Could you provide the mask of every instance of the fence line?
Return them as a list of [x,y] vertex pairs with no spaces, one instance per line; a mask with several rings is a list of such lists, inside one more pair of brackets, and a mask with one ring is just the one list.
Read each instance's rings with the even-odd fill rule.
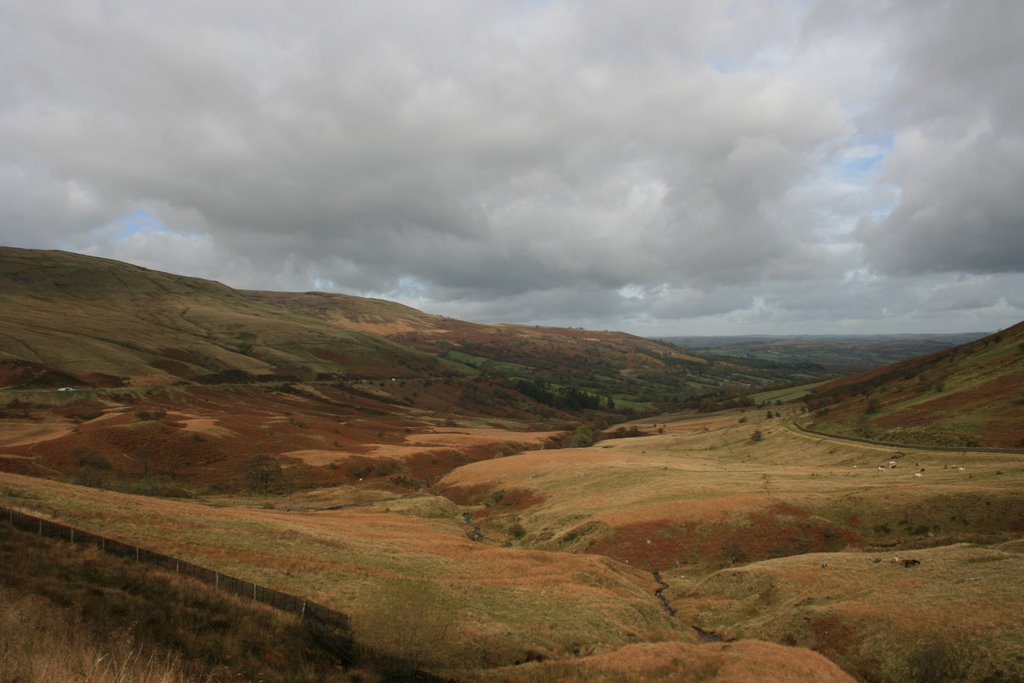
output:
[[362,662],[368,662],[389,675],[389,680],[396,680],[429,683],[443,683],[446,679],[412,668],[397,658],[382,654],[357,644],[351,634],[351,624],[348,616],[310,600],[263,586],[162,553],[123,543],[117,540],[19,511],[5,506],[0,506],[0,515],[14,528],[41,536],[83,545],[93,545],[107,553],[165,569],[183,576],[187,576],[225,592],[248,598],[282,611],[296,615],[316,642],[347,666]]

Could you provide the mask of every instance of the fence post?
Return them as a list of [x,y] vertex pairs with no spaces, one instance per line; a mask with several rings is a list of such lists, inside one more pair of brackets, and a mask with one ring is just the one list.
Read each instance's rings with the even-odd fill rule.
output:
[[43,524],[42,519],[39,519],[38,524],[38,535],[42,536],[42,528]]
[[256,585],[257,584],[253,583],[253,593],[252,597],[255,602],[256,599]]
[[218,589],[219,587],[219,582],[220,576],[219,572],[215,572],[215,585]]
[[304,598],[302,605],[300,616],[300,621],[304,622],[305,620],[306,606],[307,602]]
[[139,562],[140,560],[140,556],[139,547],[137,546],[135,547],[136,561]]
[[74,544],[74,529],[73,527],[69,527],[70,531],[70,542]]

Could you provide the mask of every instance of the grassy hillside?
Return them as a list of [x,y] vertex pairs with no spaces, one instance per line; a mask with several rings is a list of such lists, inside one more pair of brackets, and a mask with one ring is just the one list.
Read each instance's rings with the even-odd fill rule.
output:
[[[425,492],[387,491],[357,483],[319,490],[161,500],[0,473],[0,501],[310,598],[353,615],[357,633],[365,642],[465,680],[748,680],[765,671],[778,681],[827,680],[1018,680],[1024,673],[1018,615],[1024,609],[1020,550],[1024,524],[1024,469],[1017,454],[904,451],[807,435],[789,427],[786,419],[751,410],[623,425],[625,436],[587,448],[531,450],[460,465]],[[434,433],[414,433],[379,457],[401,457],[407,446],[490,438],[480,430],[438,427]],[[693,625],[738,642],[703,644]],[[889,561],[896,555],[921,562],[910,569]],[[654,593],[659,589],[675,613],[669,613]]]
[[578,389],[598,409],[644,414],[683,407],[715,407],[762,388],[836,375],[816,366],[809,372],[806,363],[766,363],[757,358],[719,357],[691,353],[671,344],[620,332],[505,324],[478,324],[427,314],[395,303],[336,294],[305,293],[244,292],[256,300],[319,319],[342,328],[374,332],[421,351],[432,354],[467,372],[490,376],[551,407],[574,409],[564,393]]
[[197,383],[210,384],[288,381],[335,381],[341,379],[433,379],[451,377],[478,379],[515,391],[515,398],[496,406],[490,392],[463,391],[464,407],[486,414],[517,412],[510,402],[547,406],[534,412],[545,420],[588,411],[633,416],[686,405],[712,407],[752,391],[795,379],[791,369],[767,368],[733,359],[707,360],[663,343],[618,332],[511,325],[475,324],[427,314],[397,303],[338,294],[237,291],[216,282],[162,273],[114,261],[61,252],[0,248],[0,390],[68,387],[147,387]]
[[[659,573],[678,625],[693,624],[728,638],[764,640],[816,650],[861,681],[946,681],[1019,680],[1024,674],[1024,653],[1018,613],[1024,609],[1020,545],[1024,527],[1024,471],[1020,455],[899,450],[809,436],[792,429],[784,420],[749,411],[641,425],[651,435],[603,442],[592,448],[526,453],[504,460],[468,464],[445,477],[436,488],[445,495],[468,506],[486,533],[524,547],[599,554]],[[896,556],[920,561],[910,569],[891,561]]]
[[872,369],[910,358],[947,349],[983,337],[982,333],[957,334],[842,335],[690,337],[672,337],[665,340],[706,357],[729,359],[737,362],[755,365],[790,367],[795,371],[805,373],[810,377],[845,375]]
[[441,374],[434,358],[372,334],[342,328],[259,302],[216,282],[157,272],[119,262],[67,253],[0,248],[0,386],[117,385],[131,382],[140,385],[179,380],[236,381],[247,375],[312,379],[322,373],[375,377]]
[[804,398],[813,415],[809,426],[828,432],[902,443],[962,447],[979,446],[1024,448],[1024,322],[998,333],[970,343],[821,385]]
[[88,548],[33,536],[0,524],[0,633],[0,670],[3,680],[42,683],[79,680],[103,683],[254,680],[329,681],[350,680],[313,641],[295,618],[212,590],[201,584]]

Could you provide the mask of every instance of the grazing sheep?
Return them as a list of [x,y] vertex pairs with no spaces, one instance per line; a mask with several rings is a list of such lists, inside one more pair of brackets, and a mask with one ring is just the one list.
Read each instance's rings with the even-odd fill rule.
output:
[[921,564],[920,560],[911,558],[902,560],[902,563],[905,568],[913,567]]
[[887,470],[886,466],[880,465],[877,468],[879,472],[886,472]]
[[915,477],[920,478],[924,476],[921,472],[917,472],[916,474],[915,472]]
[[822,569],[827,569],[828,567],[828,562],[826,561],[822,561],[820,565]]

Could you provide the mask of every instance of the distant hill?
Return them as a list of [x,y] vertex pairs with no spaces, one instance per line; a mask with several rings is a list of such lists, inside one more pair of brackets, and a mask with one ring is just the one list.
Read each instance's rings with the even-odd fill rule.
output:
[[672,337],[663,340],[702,356],[734,361],[756,366],[786,366],[807,373],[809,377],[832,376],[859,372],[949,348],[975,340],[988,334],[984,332],[946,334],[852,335],[744,336],[706,336]]
[[0,387],[17,383],[106,385],[122,383],[129,378],[166,377],[191,380],[291,377],[311,379],[323,374],[349,374],[373,377],[441,373],[435,358],[370,333],[342,327],[264,303],[217,282],[163,273],[111,260],[61,252],[0,248]]
[[[755,390],[793,380],[788,370],[764,369],[732,360],[709,360],[664,343],[620,332],[466,322],[433,315],[394,302],[321,292],[292,293],[236,290],[217,282],[159,272],[116,261],[63,252],[0,248],[0,389],[140,386],[374,379],[481,378],[512,391],[524,401],[548,405],[544,416],[587,409],[636,415],[706,402],[712,407]],[[495,391],[479,383],[462,392],[463,409],[500,412]]]
[[1010,328],[969,343],[833,381],[816,388],[805,399],[814,416],[809,425],[823,431],[901,443],[949,446],[1024,447],[1024,322]]

